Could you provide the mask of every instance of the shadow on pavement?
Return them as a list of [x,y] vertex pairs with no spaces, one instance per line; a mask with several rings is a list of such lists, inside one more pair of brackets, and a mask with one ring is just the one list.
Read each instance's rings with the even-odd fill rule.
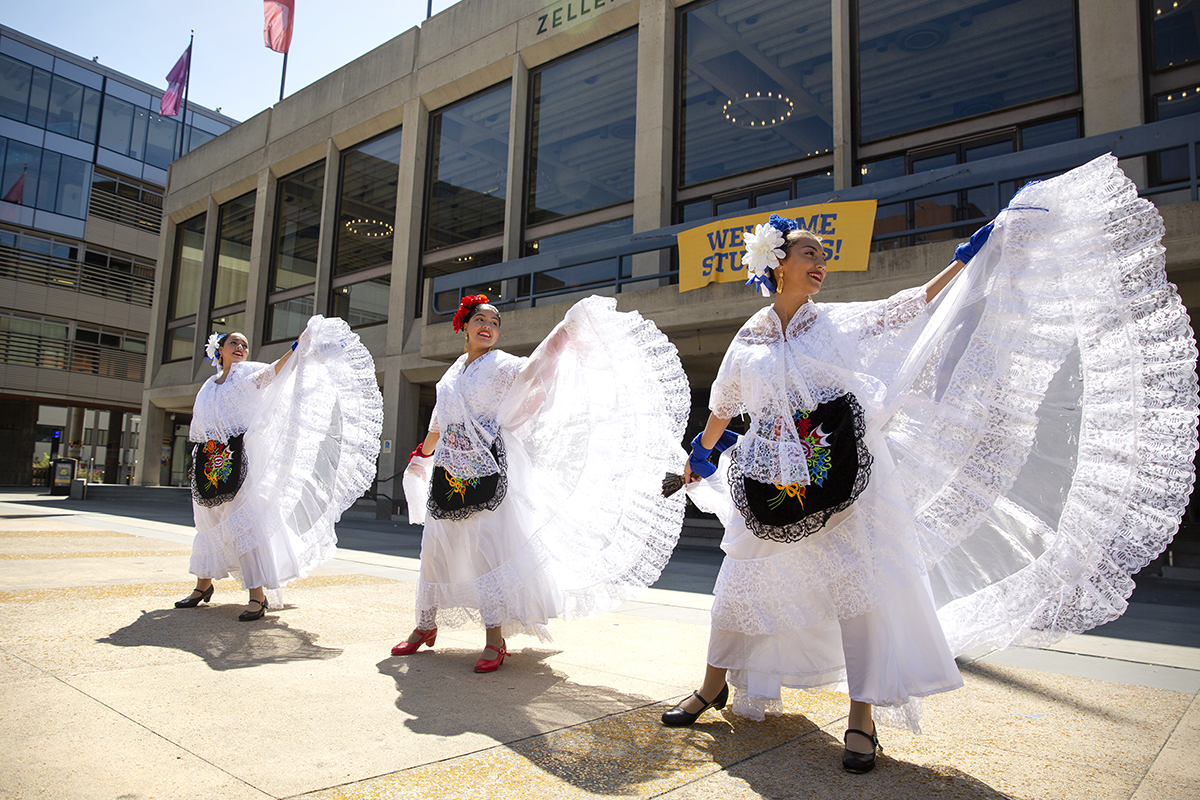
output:
[[121,647],[154,647],[175,649],[191,653],[203,659],[212,670],[220,671],[307,660],[328,660],[341,656],[342,650],[315,645],[313,634],[292,627],[271,613],[254,623],[240,623],[236,618],[243,605],[223,607],[192,609],[165,609],[142,612],[141,617],[96,642]]

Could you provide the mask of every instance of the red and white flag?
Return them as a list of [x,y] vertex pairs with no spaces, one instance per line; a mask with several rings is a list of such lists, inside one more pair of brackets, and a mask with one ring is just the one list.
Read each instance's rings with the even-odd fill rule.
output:
[[265,16],[264,37],[265,45],[274,52],[287,53],[289,49],[292,36],[294,16],[294,6],[295,0],[264,0],[264,12]]
[[188,78],[190,67],[191,44],[190,44],[167,76],[168,86],[160,101],[160,115],[166,117],[173,117],[179,114],[181,101]]

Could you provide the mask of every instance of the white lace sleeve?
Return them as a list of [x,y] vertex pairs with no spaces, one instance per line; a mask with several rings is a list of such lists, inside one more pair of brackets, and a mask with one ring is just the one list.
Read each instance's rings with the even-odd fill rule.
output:
[[438,409],[435,401],[435,406],[433,410],[428,429],[429,433],[440,433],[441,431],[438,415]]
[[732,347],[725,354],[717,376],[712,385],[709,404],[710,411],[717,417],[728,419],[741,415],[745,410],[741,387],[741,364],[737,354],[738,348]]
[[903,290],[883,300],[876,301],[826,304],[822,306],[838,334],[845,341],[856,344],[858,368],[888,383],[903,360],[903,356],[928,319],[926,289],[922,286]]

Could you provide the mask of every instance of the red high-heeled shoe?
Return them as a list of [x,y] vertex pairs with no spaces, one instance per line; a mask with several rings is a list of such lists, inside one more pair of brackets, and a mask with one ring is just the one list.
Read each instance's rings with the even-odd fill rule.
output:
[[497,671],[507,654],[506,645],[503,639],[501,646],[497,648],[491,645],[485,646],[484,651],[490,649],[496,651],[497,657],[493,659],[479,658],[474,667],[475,673],[487,673]]
[[415,653],[423,643],[431,648],[434,646],[438,629],[436,628],[426,631],[422,631],[419,629],[414,629],[414,633],[420,634],[420,638],[414,642],[402,642],[395,645],[391,650],[391,654],[396,656],[409,655]]

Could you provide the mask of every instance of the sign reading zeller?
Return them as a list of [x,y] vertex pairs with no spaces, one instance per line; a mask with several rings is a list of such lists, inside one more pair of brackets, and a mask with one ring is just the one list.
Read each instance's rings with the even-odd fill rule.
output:
[[608,0],[573,0],[548,10],[545,14],[539,15],[537,35],[545,34],[554,28],[560,27],[565,23],[574,21],[584,15],[589,14],[607,5]]

